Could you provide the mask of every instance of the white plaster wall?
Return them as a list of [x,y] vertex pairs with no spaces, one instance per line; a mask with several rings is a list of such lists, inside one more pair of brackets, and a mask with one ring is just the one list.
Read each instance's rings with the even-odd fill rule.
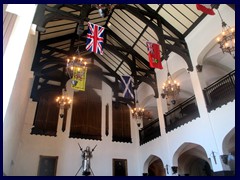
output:
[[[189,50],[191,59],[194,67],[198,64],[202,64],[201,62],[203,61],[204,57],[208,52],[211,48],[212,48],[217,44],[216,39],[221,33],[222,31],[222,27],[220,17],[218,16],[218,12],[214,12],[217,14],[213,16],[208,16],[203,19],[198,25],[185,39],[188,45]],[[235,12],[230,7],[225,4],[221,4],[219,8],[220,13],[224,21],[230,26],[235,26]]]
[[232,102],[230,102],[226,105],[224,105],[220,108],[218,108],[210,113],[209,116],[210,121],[212,125],[214,133],[218,147],[219,153],[219,155],[225,154],[222,151],[222,144],[225,137],[235,126],[235,119],[236,121],[235,112],[235,100]]
[[21,60],[17,74],[16,79],[6,113],[3,126],[3,165],[5,174],[7,175],[11,174],[12,168],[15,164],[15,158],[20,140],[21,135],[23,128],[23,124],[25,120],[25,113],[26,113],[32,85],[32,78],[33,76],[30,70],[31,69],[32,61],[35,53],[35,49],[37,42],[37,37],[29,34],[27,40],[23,54]]
[[[233,103],[229,103],[221,108],[218,108],[217,110],[210,113],[206,113],[206,108],[203,102],[202,91],[198,85],[195,67],[204,56],[216,43],[215,39],[221,32],[221,22],[219,16],[207,16],[186,38],[190,52],[190,54],[194,69],[194,73],[190,73],[196,97],[200,103],[198,103],[200,110],[200,118],[199,118],[166,134],[164,131],[163,127],[160,127],[162,136],[140,147],[141,164],[143,165],[149,156],[153,154],[159,157],[163,160],[163,164],[173,165],[173,156],[177,149],[185,142],[190,142],[201,145],[206,151],[208,155],[214,163],[211,153],[212,151],[216,152],[217,160],[218,165],[213,163],[213,170],[216,171],[222,170],[222,168],[219,157],[222,152],[222,142],[227,133],[235,126],[235,106]],[[183,68],[187,69],[185,61],[179,56],[171,52],[168,61],[169,70],[171,74]],[[226,5],[221,5],[219,10],[226,23],[231,26],[234,25],[235,17],[234,11]],[[163,62],[164,70],[156,70],[158,85],[159,91],[166,78],[167,71],[166,66],[166,61]],[[161,112],[166,112],[165,100],[158,99],[158,105],[161,109],[157,111]],[[164,126],[164,122],[161,119],[161,114],[159,114],[160,122],[160,126]],[[176,58],[178,58],[180,63],[176,66],[173,62],[176,62]],[[197,97],[201,95],[201,98]],[[175,59],[174,61],[170,60]]]
[[[91,160],[91,166],[95,176],[112,176],[112,158],[123,159],[127,159],[128,171],[128,176],[141,175],[140,166],[138,162],[139,157],[138,156],[137,149],[139,142],[136,122],[131,121],[132,143],[126,143],[112,142],[112,107],[111,88],[103,82],[102,90],[96,90],[102,97],[102,140],[100,141],[68,138],[69,134],[70,121],[72,108],[68,109],[67,128],[64,133],[61,131],[62,121],[59,117],[57,137],[52,137],[36,135],[30,135],[35,113],[36,106],[36,102],[29,101],[24,125],[24,129],[22,134],[21,141],[17,156],[17,160],[14,166],[14,171],[13,175],[33,176],[37,175],[39,159],[39,155],[52,156],[58,156],[57,172],[56,176],[74,176],[80,167],[82,162],[81,152],[79,149],[78,142],[84,150],[89,145],[92,149],[96,144],[97,146],[93,153],[93,157]],[[105,107],[108,102],[109,106],[109,127],[110,127],[108,136],[105,135]],[[67,89],[69,96],[73,95],[73,91],[69,87],[69,82]],[[79,177],[82,172],[81,170],[78,174]]]
[[[160,119],[161,131],[162,136],[155,139],[139,147],[138,131],[135,122],[131,121],[131,130],[133,143],[119,143],[111,141],[111,136],[112,118],[111,114],[112,106],[111,98],[112,94],[111,89],[103,82],[103,91],[98,93],[102,95],[103,108],[102,123],[102,141],[75,139],[69,139],[68,136],[69,131],[67,130],[64,132],[59,131],[57,137],[50,137],[30,135],[30,131],[32,126],[36,107],[36,103],[29,100],[24,125],[16,159],[13,164],[14,169],[11,175],[37,175],[38,164],[40,155],[53,156],[59,156],[57,168],[57,175],[74,176],[81,164],[81,155],[77,142],[84,148],[89,145],[92,149],[97,144],[91,163],[94,174],[98,176],[112,176],[112,158],[120,158],[127,159],[128,165],[128,175],[140,175],[144,172],[143,167],[144,163],[150,155],[154,155],[160,157],[164,165],[168,164],[170,168],[173,164],[173,156],[177,149],[185,142],[190,142],[201,145],[206,151],[209,158],[212,151],[216,152],[218,165],[214,165],[214,171],[221,170],[221,165],[218,155],[221,154],[222,141],[224,137],[235,125],[235,106],[234,102],[229,103],[221,108],[217,109],[206,115],[200,113],[200,117],[166,134],[162,127],[163,119],[161,118],[164,111],[163,100],[157,99],[158,106],[158,111],[161,115]],[[208,46],[209,41],[219,34],[218,34],[220,19],[218,23],[216,15],[215,17],[206,17],[200,24],[198,29],[193,31],[187,38],[189,44],[190,52],[195,67],[200,54],[204,51],[204,47]],[[104,133],[105,121],[105,106],[107,102],[109,105],[110,134],[106,137]],[[171,58],[178,58],[172,53],[168,62],[172,73],[187,66],[185,61],[180,58],[180,65],[176,66],[171,66]],[[166,70],[157,70],[158,84],[158,88],[161,89],[161,85],[167,74]],[[67,124],[68,129],[70,124],[71,109],[69,109]],[[202,33],[204,28],[209,26],[213,30]],[[222,7],[227,15],[229,8],[221,5],[220,11]],[[9,169],[10,164],[9,160],[6,168]],[[62,126],[59,120],[58,129]],[[14,139],[15,145],[19,140]],[[15,146],[10,148],[18,149]],[[19,89],[23,87],[19,85]],[[18,106],[14,106],[14,109]]]
[[[235,105],[233,101],[228,104],[209,113],[209,119],[202,119],[201,117],[194,120],[178,128],[171,131],[166,134],[162,134],[162,136],[151,141],[141,146],[139,150],[140,152],[140,164],[142,165],[142,169],[144,163],[151,154],[155,155],[162,159],[164,165],[169,164],[167,165],[173,166],[178,164],[174,164],[173,159],[174,154],[181,145],[186,142],[198,144],[202,146],[205,150],[213,163],[214,161],[211,155],[212,151],[216,152],[218,163],[217,165],[213,164],[214,171],[218,171],[222,168],[219,157],[222,153],[222,145],[223,139],[231,129],[235,127]],[[213,138],[212,132],[215,136]]]

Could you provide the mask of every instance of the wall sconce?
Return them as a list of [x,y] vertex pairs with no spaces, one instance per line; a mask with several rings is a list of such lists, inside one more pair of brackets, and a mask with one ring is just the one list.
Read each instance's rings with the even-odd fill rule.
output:
[[178,167],[177,166],[173,166],[171,167],[172,171],[172,174],[176,174],[177,172]]
[[223,154],[225,155],[220,155],[221,159],[224,164],[228,165],[228,155]]
[[197,72],[202,72],[202,65],[198,65],[200,64],[196,65],[196,68]]
[[166,163],[166,166],[165,166],[167,174],[169,174],[168,169],[168,165]]

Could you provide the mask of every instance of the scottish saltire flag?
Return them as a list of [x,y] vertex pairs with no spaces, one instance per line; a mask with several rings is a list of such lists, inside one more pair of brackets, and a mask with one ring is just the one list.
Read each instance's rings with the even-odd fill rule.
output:
[[86,50],[89,51],[101,54],[102,56],[103,54],[103,46],[102,48],[104,38],[103,37],[104,27],[88,22],[88,29],[86,46]]
[[74,68],[73,71],[72,83],[71,84],[72,89],[79,91],[85,91],[86,77],[87,72],[87,68],[86,67],[84,68]]
[[131,76],[121,76],[122,81],[121,85],[121,89],[123,92],[123,97],[126,98],[130,99],[134,99],[134,94],[133,90],[132,83],[133,82]]

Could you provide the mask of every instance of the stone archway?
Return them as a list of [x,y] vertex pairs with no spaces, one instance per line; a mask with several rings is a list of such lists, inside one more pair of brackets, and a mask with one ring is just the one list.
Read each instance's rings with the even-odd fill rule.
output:
[[234,172],[235,170],[235,128],[233,128],[224,138],[222,143],[223,155],[228,155],[226,156],[227,158],[225,162],[223,158],[222,159],[223,163],[229,166],[230,170]]
[[166,176],[166,171],[163,164],[162,160],[157,156],[153,155],[150,155],[147,159],[144,164],[144,171],[146,175],[146,172],[148,176]]
[[178,167],[178,174],[182,176],[211,176],[212,174],[212,170],[210,165],[211,165],[210,161],[207,156],[206,152],[203,147],[197,144],[193,143],[183,143],[177,150],[174,155],[173,158],[173,165]]

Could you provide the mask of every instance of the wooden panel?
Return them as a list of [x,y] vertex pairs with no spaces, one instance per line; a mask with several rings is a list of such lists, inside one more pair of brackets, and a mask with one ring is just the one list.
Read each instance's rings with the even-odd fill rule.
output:
[[56,136],[58,119],[59,108],[58,108],[54,98],[58,96],[58,92],[50,91],[52,92],[46,92],[41,96],[37,106],[35,117],[31,134],[47,135],[52,136]]
[[131,142],[131,138],[130,121],[130,112],[128,106],[125,104],[120,103],[118,104],[114,102],[112,107],[113,111],[113,141],[126,142]]
[[89,139],[101,140],[101,97],[97,95],[97,94],[94,90],[90,89],[89,90],[84,92],[80,91],[74,93],[71,124],[70,135],[70,137]]
[[105,129],[106,127],[105,131],[105,135],[108,136],[109,134],[109,106],[107,103],[106,108],[105,114],[106,116],[106,126]]
[[87,72],[86,87],[87,92],[88,90],[93,88],[102,90],[102,69],[94,65],[89,65],[88,68]]

